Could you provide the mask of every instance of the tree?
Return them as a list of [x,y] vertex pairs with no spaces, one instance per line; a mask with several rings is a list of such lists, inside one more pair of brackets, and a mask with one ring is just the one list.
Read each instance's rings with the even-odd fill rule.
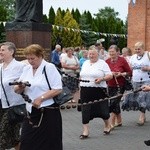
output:
[[80,30],[79,27],[78,23],[76,21],[71,14],[69,10],[67,10],[65,15],[63,19],[63,26],[68,28],[68,30],[63,30],[63,37],[62,41],[65,47],[67,47],[74,46],[72,47],[80,46],[82,42],[81,36],[79,30]]
[[62,24],[63,20],[61,12],[61,9],[59,8],[56,13],[54,24],[55,25],[57,26],[53,26],[52,35],[52,48],[54,48],[56,44],[61,44],[59,45],[63,46],[61,42],[62,42],[61,38],[62,40],[61,36],[62,38]]
[[47,14],[44,14],[42,20],[44,23],[48,23],[48,19],[46,15]]
[[81,16],[80,21],[80,30],[84,30],[86,32],[81,32],[81,37],[83,42],[81,43],[83,44],[87,47],[89,47],[91,45],[95,44],[95,43],[97,39],[97,38],[96,34],[94,34],[91,28],[91,24],[87,22],[90,21],[88,19],[88,15],[85,13]]
[[49,17],[48,22],[52,24],[56,23],[55,22],[55,12],[52,6],[49,11]]
[[6,17],[7,19],[7,11],[1,4],[0,7],[0,15],[1,13],[0,17],[0,21],[3,22],[7,20]]
[[15,0],[0,0],[0,6],[6,9],[7,12],[7,16],[5,21],[10,21],[14,19],[15,17]]
[[75,19],[78,24],[81,16],[81,15],[78,9],[77,8],[74,12],[74,9],[72,9],[71,14],[72,14],[74,19]]
[[[98,29],[98,32],[103,33],[108,33],[108,35],[111,34],[126,34],[126,27],[123,22],[120,18],[118,18],[119,13],[114,11],[115,10],[109,7],[105,7],[104,9],[100,9],[98,13],[94,15],[96,16],[95,19],[96,25]],[[105,41],[104,45],[107,49],[109,47],[111,43],[110,42],[110,41],[112,37],[113,36],[105,36],[105,37],[102,34],[100,38],[105,38]],[[126,42],[126,39],[123,37],[121,37],[117,36],[118,42],[118,46],[121,48],[127,46],[123,44],[127,43]]]
[[3,23],[0,23],[0,43],[4,42],[6,37],[5,33],[6,35],[5,31],[5,28]]
[[99,18],[103,18],[108,19],[109,17],[113,17],[115,19],[118,17],[119,13],[114,11],[114,9],[110,7],[106,7],[103,9],[99,9],[99,12],[96,14],[94,15]]

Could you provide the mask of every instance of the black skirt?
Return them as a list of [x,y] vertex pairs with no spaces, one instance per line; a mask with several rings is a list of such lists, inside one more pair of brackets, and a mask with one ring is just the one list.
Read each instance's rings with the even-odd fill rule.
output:
[[[110,105],[109,108],[111,114],[112,112],[116,114],[117,115],[121,113],[120,103],[121,99],[121,97],[116,97],[118,98],[111,99],[110,101]],[[112,97],[117,95],[118,94],[123,94],[125,90],[124,87],[120,87],[118,92],[118,87],[108,87],[109,96]]]
[[[81,107],[82,113],[82,123],[85,124],[89,123],[89,121],[95,118],[101,118],[105,120],[109,119],[110,115],[109,116],[109,111],[108,100],[104,100],[104,101],[96,103],[89,105],[85,105]],[[89,101],[93,102],[95,100],[103,99],[107,97],[106,89],[97,87],[81,87],[80,93],[81,103],[88,103]]]
[[23,123],[21,137],[21,146],[20,150],[61,150],[63,149],[62,138],[62,120],[61,116],[60,111],[59,109],[54,109],[44,108],[43,111],[43,117],[40,126],[36,128],[32,126],[37,125],[38,125],[39,122],[41,117],[41,109],[37,109],[33,107],[32,109],[31,118],[30,120],[26,118],[24,122]]

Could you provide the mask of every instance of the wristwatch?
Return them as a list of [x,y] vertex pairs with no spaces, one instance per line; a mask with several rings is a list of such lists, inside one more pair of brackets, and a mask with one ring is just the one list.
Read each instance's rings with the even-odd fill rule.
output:
[[46,98],[42,95],[41,97],[42,101]]

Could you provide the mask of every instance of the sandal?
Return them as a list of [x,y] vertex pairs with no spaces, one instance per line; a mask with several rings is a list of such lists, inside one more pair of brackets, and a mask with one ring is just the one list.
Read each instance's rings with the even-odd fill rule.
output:
[[138,126],[143,126],[145,122],[140,121],[138,122],[137,123]]
[[115,127],[121,127],[122,125],[122,123],[118,123],[113,126]]
[[111,130],[111,127],[109,130],[105,130],[103,131],[104,135],[109,135]]
[[114,125],[110,125],[110,129],[113,130],[114,130],[115,126]]
[[83,135],[83,134],[78,137],[81,139],[86,139],[90,136],[88,135]]

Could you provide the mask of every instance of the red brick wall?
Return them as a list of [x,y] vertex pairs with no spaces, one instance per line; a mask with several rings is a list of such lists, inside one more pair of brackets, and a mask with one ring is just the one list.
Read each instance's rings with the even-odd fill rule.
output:
[[147,15],[147,19],[146,22],[147,20],[146,29],[146,40],[145,45],[146,43],[146,50],[150,51],[150,0],[147,0],[147,7],[146,11]]
[[144,42],[146,51],[147,50],[150,49],[150,0],[136,0],[136,2],[134,6],[130,2],[128,9],[128,39],[127,44],[130,49],[131,47],[131,49],[134,54],[134,44],[139,41],[140,41]]

